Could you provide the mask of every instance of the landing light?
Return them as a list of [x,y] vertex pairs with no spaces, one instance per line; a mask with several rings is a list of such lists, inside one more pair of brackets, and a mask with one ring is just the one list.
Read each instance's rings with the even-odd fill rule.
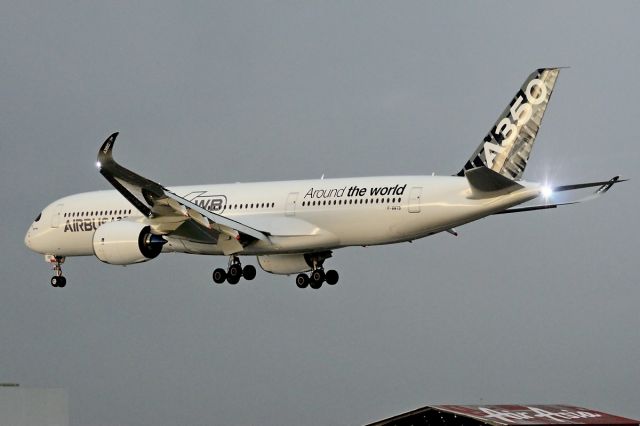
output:
[[97,168],[101,168],[101,164],[98,160],[98,162],[96,162],[96,166]]
[[546,185],[541,188],[541,195],[546,199],[550,198],[553,193],[553,190],[551,186],[547,185]]

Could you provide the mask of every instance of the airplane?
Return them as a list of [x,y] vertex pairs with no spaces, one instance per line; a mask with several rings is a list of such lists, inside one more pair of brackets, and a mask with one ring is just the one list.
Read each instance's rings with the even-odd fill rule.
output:
[[[540,68],[530,74],[461,170],[449,176],[385,176],[165,187],[124,167],[114,160],[113,151],[118,132],[109,136],[98,151],[97,169],[115,189],[74,194],[54,201],[38,214],[26,233],[25,244],[31,250],[44,255],[55,273],[50,282],[53,287],[66,287],[61,265],[67,257],[92,255],[110,265],[130,265],[155,259],[162,253],[175,252],[228,257],[227,268],[216,268],[211,275],[215,283],[237,284],[241,278],[252,280],[257,275],[254,265],[241,265],[240,256],[256,256],[261,269],[272,274],[294,275],[297,287],[319,289],[324,282],[332,286],[339,281],[339,273],[332,269],[325,272],[324,263],[338,249],[351,246],[369,246],[408,242],[442,232],[457,235],[456,227],[491,215],[539,210],[577,203],[598,197],[623,180],[616,176],[609,180],[551,187],[545,184],[525,181],[522,176],[561,68]],[[594,187],[598,189],[588,197],[572,201],[552,203],[550,198],[553,193]],[[541,199],[537,205],[520,206],[535,199]]]

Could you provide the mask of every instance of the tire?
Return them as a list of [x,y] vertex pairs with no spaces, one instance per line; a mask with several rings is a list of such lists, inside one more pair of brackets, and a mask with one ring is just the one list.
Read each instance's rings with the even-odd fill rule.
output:
[[317,289],[321,288],[322,284],[322,281],[319,281],[319,282],[311,280],[309,284],[309,286],[313,289]]
[[256,274],[256,268],[252,265],[247,265],[243,268],[242,275],[246,280],[252,280],[255,278]]
[[50,281],[52,287],[58,287],[59,279],[59,277],[57,276],[53,276]]
[[64,288],[66,285],[66,278],[64,276],[60,276],[59,279],[59,281],[57,285],[60,288]]
[[240,276],[237,276],[227,275],[227,282],[232,285],[234,285],[238,283],[240,279]]
[[325,279],[325,274],[323,270],[321,269],[316,269],[311,273],[310,278],[311,282],[313,283],[320,284],[320,286]]
[[229,269],[227,273],[227,280],[231,283],[230,279],[232,278],[235,280],[236,284],[242,276],[242,269],[240,265],[238,264],[234,264],[229,267]]
[[296,284],[298,288],[306,288],[309,284],[309,278],[306,274],[302,273],[296,276]]
[[226,275],[227,275],[225,270],[221,268],[218,268],[213,271],[212,276],[214,282],[218,284],[224,283],[227,277]]
[[330,270],[326,272],[325,279],[328,285],[334,285],[338,282],[339,278],[339,275],[337,271],[333,270]]

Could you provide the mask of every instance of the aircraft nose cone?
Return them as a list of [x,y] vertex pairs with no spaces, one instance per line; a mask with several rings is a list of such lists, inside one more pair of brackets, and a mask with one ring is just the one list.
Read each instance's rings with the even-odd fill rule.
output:
[[26,246],[27,247],[32,250],[34,250],[32,244],[32,232],[30,228],[25,235],[24,242]]

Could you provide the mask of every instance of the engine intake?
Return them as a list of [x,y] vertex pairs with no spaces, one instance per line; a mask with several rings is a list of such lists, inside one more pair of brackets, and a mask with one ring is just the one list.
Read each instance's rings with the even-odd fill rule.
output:
[[117,221],[103,224],[95,231],[93,239],[93,249],[96,257],[103,262],[115,265],[125,265],[144,262],[152,259],[158,256],[162,250],[163,245],[167,242],[161,235],[155,235],[150,232],[150,226],[138,223],[125,221]]

